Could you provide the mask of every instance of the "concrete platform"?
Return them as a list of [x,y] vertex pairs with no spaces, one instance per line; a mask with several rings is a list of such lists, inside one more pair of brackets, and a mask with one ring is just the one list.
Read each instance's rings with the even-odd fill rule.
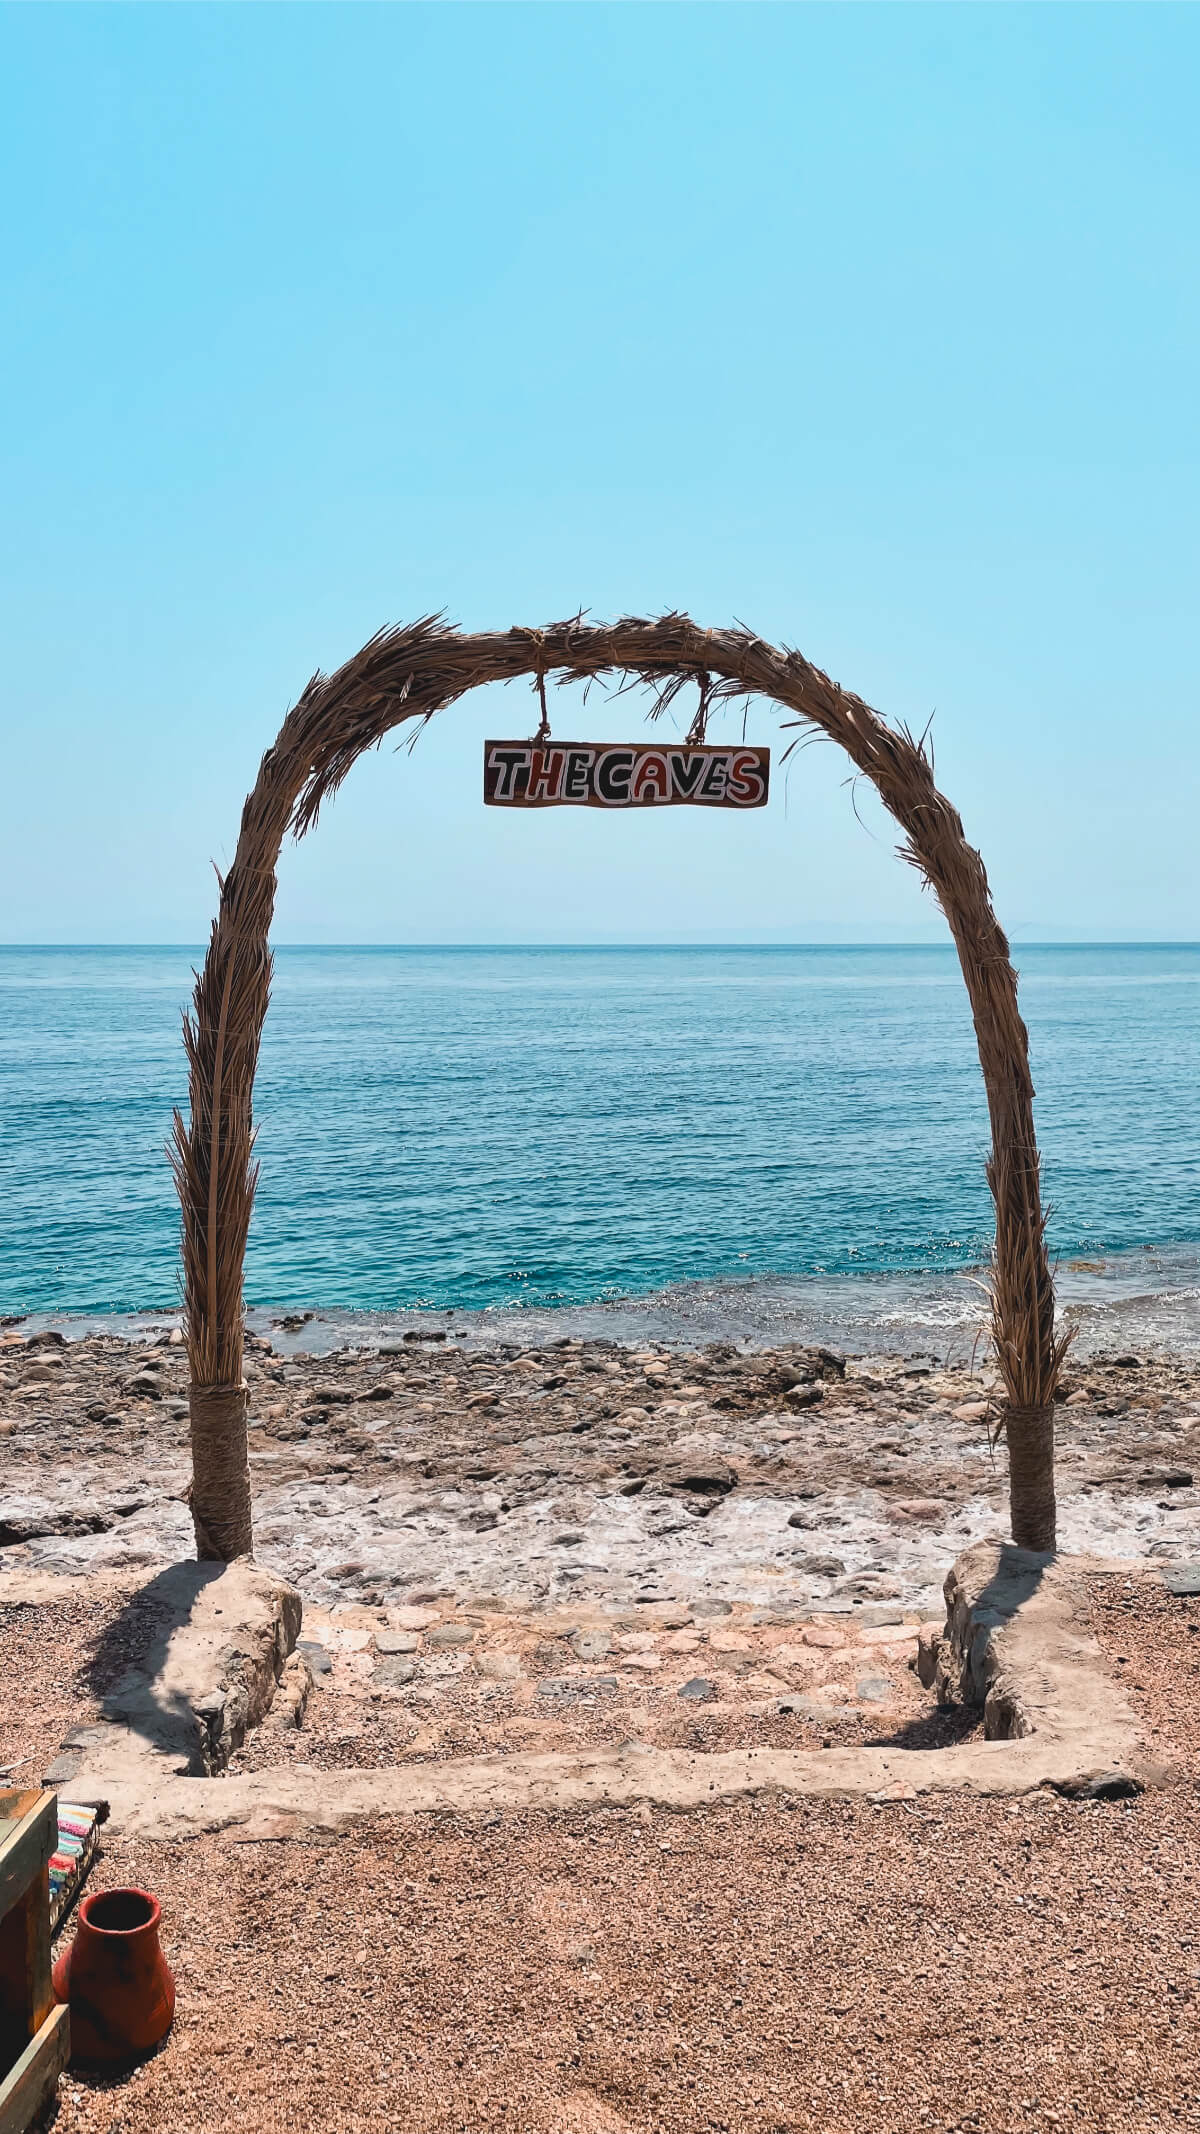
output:
[[[562,1755],[521,1755],[330,1771],[297,1765],[222,1779],[180,1774],[164,1758],[105,1761],[91,1754],[71,1783],[76,1798],[107,1801],[111,1818],[123,1831],[172,1841],[216,1831],[247,1841],[337,1831],[366,1817],[436,1812],[477,1813],[647,1803],[682,1809],[767,1791],[806,1796],[864,1796],[886,1801],[951,1790],[1011,1796],[1046,1786],[1073,1795],[1116,1796],[1138,1792],[1155,1777],[1130,1706],[1109,1672],[1088,1624],[1084,1577],[1118,1567],[1036,1555],[1000,1544],[980,1543],[960,1558],[946,1580],[947,1622],[941,1635],[927,1640],[917,1666],[942,1700],[983,1704],[986,1738],[935,1751],[879,1748],[817,1750],[733,1749],[705,1753],[624,1746]],[[270,1658],[259,1656],[257,1681],[277,1680],[291,1616],[272,1614],[260,1590],[250,1610],[262,1645],[270,1622],[278,1623]],[[197,1661],[217,1645],[192,1642],[187,1651]]]

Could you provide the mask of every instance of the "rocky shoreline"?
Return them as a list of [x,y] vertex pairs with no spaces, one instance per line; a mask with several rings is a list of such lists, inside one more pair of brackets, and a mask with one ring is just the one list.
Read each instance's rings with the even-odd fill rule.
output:
[[[411,1330],[404,1338],[322,1354],[281,1353],[261,1334],[247,1341],[257,1554],[316,1603],[374,1606],[472,1595],[531,1610],[575,1598],[615,1604],[700,1597],[842,1615],[878,1603],[933,1607],[947,1566],[968,1544],[1003,1528],[1006,1476],[991,1373],[924,1357],[852,1357],[798,1342],[760,1351],[717,1342],[695,1350],[568,1338],[532,1348]],[[0,1567],[63,1574],[128,1568],[189,1555],[186,1357],[177,1328],[133,1344],[111,1332],[68,1341],[56,1329],[0,1334]],[[1069,1370],[1059,1411],[1060,1536],[1063,1548],[1113,1557],[1189,1557],[1200,1550],[1200,1369],[1182,1361],[1113,1354],[1079,1358]],[[279,1327],[275,1340],[303,1338],[303,1321]]]

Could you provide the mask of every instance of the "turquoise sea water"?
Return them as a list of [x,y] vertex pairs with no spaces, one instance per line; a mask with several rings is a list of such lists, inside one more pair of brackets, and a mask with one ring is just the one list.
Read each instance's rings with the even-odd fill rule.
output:
[[[258,1082],[262,1176],[248,1257],[247,1298],[258,1306],[349,1310],[553,1308],[690,1287],[802,1278],[821,1287],[854,1277],[938,1277],[979,1262],[988,1250],[987,1121],[969,1014],[952,948],[767,947],[763,948],[281,949]],[[199,952],[174,948],[0,949],[0,1311],[69,1313],[164,1308],[177,1302],[177,1213],[164,1149],[172,1107],[187,1095],[178,1021]],[[1158,1250],[1165,1268],[1191,1275],[1200,1225],[1200,947],[1034,947],[1019,952],[1055,1248],[1067,1259]]]

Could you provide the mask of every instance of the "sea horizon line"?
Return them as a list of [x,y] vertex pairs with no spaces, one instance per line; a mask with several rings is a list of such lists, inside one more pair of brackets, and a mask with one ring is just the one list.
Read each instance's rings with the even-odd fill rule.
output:
[[[547,949],[559,952],[632,952],[820,949],[876,951],[922,949],[954,953],[954,940],[924,937],[880,939],[856,936],[843,938],[703,940],[645,940],[355,941],[272,941],[272,953],[373,952],[383,953],[522,952]],[[1107,948],[1200,949],[1200,938],[1150,936],[1061,936],[1032,934],[1008,936],[1013,949],[1040,948],[1087,950]],[[203,955],[208,942],[181,940],[160,941],[0,941],[0,953],[72,953],[185,951]]]

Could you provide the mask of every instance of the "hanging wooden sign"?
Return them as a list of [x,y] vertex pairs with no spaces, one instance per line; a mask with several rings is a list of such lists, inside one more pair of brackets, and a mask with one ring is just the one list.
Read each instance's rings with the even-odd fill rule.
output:
[[547,739],[541,742],[489,740],[484,743],[484,802],[491,806],[527,808],[568,805],[613,808],[691,805],[745,810],[767,805],[771,751],[766,746],[726,745],[597,744]]

